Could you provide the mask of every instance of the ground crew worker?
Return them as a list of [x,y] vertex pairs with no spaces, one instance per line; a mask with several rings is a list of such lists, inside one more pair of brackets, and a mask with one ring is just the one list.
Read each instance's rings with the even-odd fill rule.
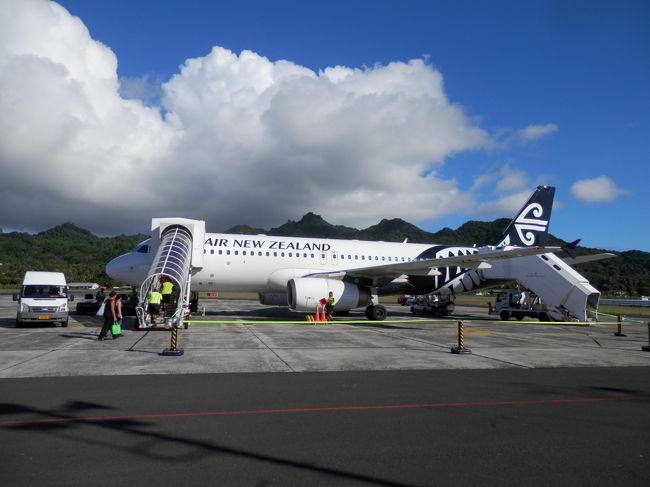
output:
[[326,305],[326,309],[327,319],[330,320],[332,319],[333,312],[335,299],[332,291],[330,291],[327,300]]
[[161,288],[162,300],[162,308],[163,312],[167,311],[171,303],[172,292],[174,287],[172,281],[167,278],[162,282]]
[[102,303],[103,303],[106,297],[106,295],[103,287],[100,287],[95,296],[97,303],[101,304]]
[[149,293],[148,298],[148,312],[151,316],[151,324],[156,324],[156,320],[160,312],[160,308],[162,299],[162,295],[159,291],[154,289]]

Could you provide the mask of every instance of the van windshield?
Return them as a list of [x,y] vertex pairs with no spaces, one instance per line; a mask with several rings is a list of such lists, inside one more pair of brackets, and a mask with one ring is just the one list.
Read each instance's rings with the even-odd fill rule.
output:
[[27,285],[22,287],[22,291],[21,296],[27,298],[56,298],[67,297],[67,289],[65,286],[49,285]]

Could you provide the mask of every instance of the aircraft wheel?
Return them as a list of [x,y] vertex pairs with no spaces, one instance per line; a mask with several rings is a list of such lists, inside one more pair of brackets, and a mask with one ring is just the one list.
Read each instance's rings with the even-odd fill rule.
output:
[[500,319],[506,321],[510,319],[510,313],[507,311],[501,311],[500,314]]
[[21,321],[17,320],[16,321],[16,328],[20,328],[23,327],[23,323]]
[[377,321],[383,321],[386,317],[386,310],[384,306],[380,305],[374,306],[368,306],[366,309],[366,315],[370,320]]

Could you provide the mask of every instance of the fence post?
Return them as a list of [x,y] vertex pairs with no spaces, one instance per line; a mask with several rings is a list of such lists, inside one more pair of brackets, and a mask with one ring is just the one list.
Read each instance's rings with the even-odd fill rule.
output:
[[642,346],[642,350],[650,352],[650,322],[648,322],[648,346]]

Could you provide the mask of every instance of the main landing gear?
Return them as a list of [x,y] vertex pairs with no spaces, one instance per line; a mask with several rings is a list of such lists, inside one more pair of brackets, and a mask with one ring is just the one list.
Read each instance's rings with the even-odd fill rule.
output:
[[370,305],[365,308],[365,312],[366,316],[369,320],[378,321],[385,320],[386,316],[386,308],[382,305]]

